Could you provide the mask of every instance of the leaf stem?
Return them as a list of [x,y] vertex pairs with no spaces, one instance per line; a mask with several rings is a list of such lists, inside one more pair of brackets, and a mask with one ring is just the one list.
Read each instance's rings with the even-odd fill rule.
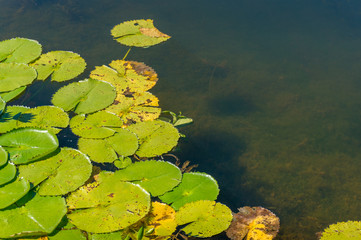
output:
[[130,47],[125,55],[122,60],[126,60],[125,59],[128,55],[130,51],[132,48],[133,47]]

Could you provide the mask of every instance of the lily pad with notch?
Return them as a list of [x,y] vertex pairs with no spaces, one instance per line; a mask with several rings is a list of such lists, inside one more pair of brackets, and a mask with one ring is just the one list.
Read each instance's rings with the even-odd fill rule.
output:
[[11,38],[13,39],[5,40],[0,42],[0,62],[10,62],[23,63],[27,63],[31,62],[40,56],[42,50],[42,46],[40,45],[38,41],[30,39],[22,38]]
[[21,87],[26,86],[30,84],[36,79],[37,75],[36,70],[26,64],[20,63],[0,63],[0,92],[6,92],[14,90]]

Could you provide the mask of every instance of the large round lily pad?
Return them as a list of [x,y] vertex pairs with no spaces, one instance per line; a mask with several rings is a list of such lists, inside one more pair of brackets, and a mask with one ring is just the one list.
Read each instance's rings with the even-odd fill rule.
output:
[[62,108],[66,111],[73,110],[75,113],[80,114],[91,113],[103,109],[112,104],[114,100],[116,95],[115,88],[110,84],[106,82],[92,79],[87,79],[82,81],[76,82],[63,87],[56,92],[53,96],[52,101],[53,104]]
[[29,39],[23,38],[12,38],[14,39],[5,40],[0,42],[0,62],[9,62],[24,63],[28,63],[34,60],[40,56],[42,50],[41,46],[37,41]]
[[139,157],[152,157],[156,156],[161,155],[168,152],[177,145],[180,136],[178,131],[172,124],[159,120],[151,121],[142,122],[130,125],[128,129],[136,134],[139,138],[140,146],[136,153]]
[[201,237],[205,238],[213,236],[222,232],[228,228],[232,220],[232,211],[226,206],[222,204],[212,201],[203,200],[199,201],[193,202],[187,204],[180,208],[176,215],[176,220],[179,225],[183,225],[187,224],[182,230],[188,235],[192,236]]
[[209,175],[204,173],[193,172],[191,173],[187,173],[183,174],[182,182],[176,187],[172,191],[168,192],[163,195],[159,197],[163,202],[170,204],[174,209],[178,209],[185,204],[191,202],[201,200],[215,200],[219,194],[219,190],[218,185],[216,181],[213,177]]
[[19,63],[0,63],[0,92],[4,92],[11,91],[20,87],[28,85],[32,83],[35,79],[37,75],[36,70],[31,67],[25,64]]
[[4,147],[8,151],[10,155],[10,161],[16,164],[25,164],[30,162],[35,161],[44,156],[56,150],[59,144],[57,137],[53,134],[46,130],[27,128],[23,129],[18,129],[7,133],[0,136],[0,145]]
[[59,82],[66,81],[72,79],[76,77],[84,71],[86,66],[85,60],[77,54],[69,51],[53,51],[41,55],[39,59],[31,65],[38,71],[38,80],[46,80],[51,74],[51,80]]
[[129,46],[143,47],[147,47],[158,44],[165,41],[171,37],[157,30],[153,24],[153,20],[149,19],[146,20],[142,19],[138,20],[127,21],[117,25],[111,30],[111,34],[115,40],[122,44]]
[[70,194],[67,198],[67,202],[68,208],[74,210],[68,216],[69,220],[80,229],[94,233],[102,233],[111,232],[123,229],[142,219],[149,211],[150,207],[150,195],[144,189],[137,185],[127,182],[117,182],[110,178],[107,178],[106,180],[89,184]]
[[37,195],[25,204],[25,206],[4,211],[0,211],[0,238],[10,238],[26,236],[43,235],[51,233],[60,222],[67,211],[64,198],[60,197],[41,197]]

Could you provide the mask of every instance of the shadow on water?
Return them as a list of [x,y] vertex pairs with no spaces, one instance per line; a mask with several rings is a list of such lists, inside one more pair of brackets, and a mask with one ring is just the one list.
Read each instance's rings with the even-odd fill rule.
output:
[[237,93],[230,93],[232,94],[216,96],[211,96],[209,101],[208,102],[208,107],[210,111],[210,113],[218,115],[226,116],[239,115],[246,115],[249,113],[254,112],[256,108],[252,101],[248,98]]

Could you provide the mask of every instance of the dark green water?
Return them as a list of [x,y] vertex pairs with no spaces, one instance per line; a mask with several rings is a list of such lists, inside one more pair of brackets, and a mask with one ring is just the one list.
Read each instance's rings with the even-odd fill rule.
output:
[[[244,206],[263,206],[275,212],[281,218],[281,230],[278,239],[316,239],[315,233],[338,221],[361,220],[361,2],[354,0],[345,1],[329,0],[236,0],[232,1],[196,0],[171,1],[89,0],[0,0],[0,41],[18,36],[36,39],[43,45],[43,52],[54,50],[73,50],[86,59],[88,67],[83,79],[97,65],[108,64],[111,60],[122,58],[127,50],[111,39],[110,29],[121,21],[143,18],[152,18],[159,29],[173,37],[168,42],[146,49],[133,49],[127,59],[142,61],[151,66],[158,72],[161,81],[150,91],[159,97],[161,106],[164,110],[180,111],[195,120],[194,124],[183,129],[188,138],[183,140],[177,153],[181,160],[199,164],[198,170],[212,174],[218,181],[221,187],[220,201],[234,209]],[[50,95],[61,85],[54,84],[41,94],[42,98],[33,98],[28,105],[49,104]],[[39,85],[34,85],[30,91],[36,91]]]

